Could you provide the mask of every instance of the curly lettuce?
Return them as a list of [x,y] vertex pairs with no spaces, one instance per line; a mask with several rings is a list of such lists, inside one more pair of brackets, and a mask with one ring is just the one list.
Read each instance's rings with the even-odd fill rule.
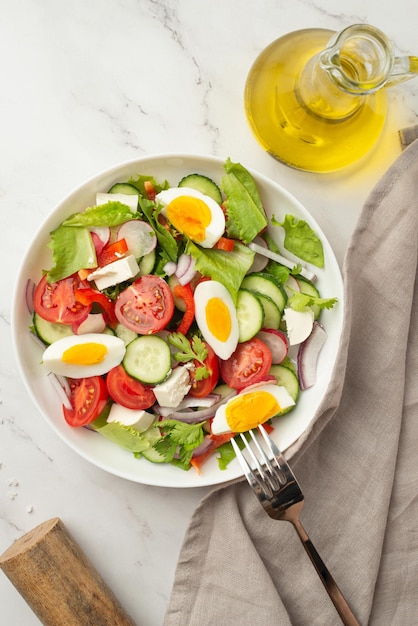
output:
[[226,225],[226,231],[229,237],[240,240],[245,243],[249,243],[262,231],[267,227],[268,221],[253,177],[240,163],[234,163],[228,158],[225,163],[224,167],[226,174],[222,177],[220,185],[222,190],[226,197],[224,204],[227,218]]

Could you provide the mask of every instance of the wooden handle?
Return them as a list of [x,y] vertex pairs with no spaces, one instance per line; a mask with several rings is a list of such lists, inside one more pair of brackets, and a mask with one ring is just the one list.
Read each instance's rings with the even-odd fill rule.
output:
[[14,543],[0,558],[0,567],[40,620],[46,626],[116,626],[136,626],[96,570],[88,560],[59,518],[54,518],[36,527]]

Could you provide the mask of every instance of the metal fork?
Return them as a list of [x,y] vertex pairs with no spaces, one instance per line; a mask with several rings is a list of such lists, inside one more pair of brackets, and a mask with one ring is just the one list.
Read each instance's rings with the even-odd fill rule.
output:
[[336,609],[343,623],[347,626],[361,626],[357,620],[333,578],[315,548],[300,521],[299,517],[304,501],[304,496],[298,483],[292,471],[283,455],[269,436],[263,426],[258,427],[263,437],[268,453],[260,443],[255,432],[251,430],[249,440],[241,433],[241,438],[252,461],[251,466],[235,440],[231,440],[234,450],[246,477],[255,494],[269,516],[276,520],[284,520],[292,523],[301,541]]

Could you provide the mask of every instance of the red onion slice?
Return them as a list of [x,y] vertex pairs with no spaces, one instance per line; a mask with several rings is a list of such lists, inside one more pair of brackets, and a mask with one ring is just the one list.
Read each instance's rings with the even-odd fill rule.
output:
[[177,266],[175,274],[178,279],[180,279],[188,270],[190,266],[192,258],[191,256],[185,253],[184,253],[179,256],[177,263]]
[[160,415],[165,416],[171,415],[175,410],[177,412],[192,408],[204,408],[213,407],[221,398],[221,394],[209,394],[203,398],[196,398],[192,396],[186,396],[183,400],[177,407],[173,408],[174,407],[158,406],[157,411]]
[[206,437],[205,435],[203,442],[197,447],[193,450],[192,457],[196,457],[201,455],[205,453],[208,449],[210,449],[213,444],[213,440],[207,435]]
[[193,258],[192,258],[191,262],[188,268],[184,274],[179,278],[178,279],[180,284],[184,286],[185,285],[191,282],[191,280],[195,277],[196,273],[195,266],[195,262]]
[[[68,396],[69,391],[69,387],[67,382],[63,377],[59,377],[54,374],[50,372],[48,375],[48,380],[50,380],[52,386],[55,390],[61,402],[66,408],[70,410],[73,408],[71,404],[70,400]],[[65,385],[66,389],[64,388],[63,384]]]
[[300,386],[302,390],[312,387],[316,382],[317,374],[317,363],[320,352],[327,338],[327,334],[325,330],[318,322],[314,322],[313,328],[310,335],[299,347],[297,358],[298,374]]
[[[175,410],[171,409],[171,413],[163,415],[163,417],[185,422],[190,423],[198,423],[206,420],[214,416],[215,413],[218,408],[225,403],[232,397],[236,395],[236,390],[231,390],[231,392],[225,396],[220,398],[217,402],[208,407],[196,410],[189,408],[185,408],[181,410]],[[157,413],[159,413],[159,408],[156,408]]]

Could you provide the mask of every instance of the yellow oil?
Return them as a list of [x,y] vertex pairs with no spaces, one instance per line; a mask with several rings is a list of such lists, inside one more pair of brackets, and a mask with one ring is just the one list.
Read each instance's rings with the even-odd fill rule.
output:
[[383,128],[387,107],[385,90],[381,90],[371,95],[362,96],[355,111],[345,118],[322,117],[303,104],[298,96],[298,85],[301,73],[310,59],[325,48],[334,32],[326,29],[306,29],[289,34],[275,41],[262,52],[253,64],[247,79],[244,96],[246,113],[254,135],[266,151],[279,160],[292,167],[313,172],[331,172],[351,164],[366,154],[375,143]]

